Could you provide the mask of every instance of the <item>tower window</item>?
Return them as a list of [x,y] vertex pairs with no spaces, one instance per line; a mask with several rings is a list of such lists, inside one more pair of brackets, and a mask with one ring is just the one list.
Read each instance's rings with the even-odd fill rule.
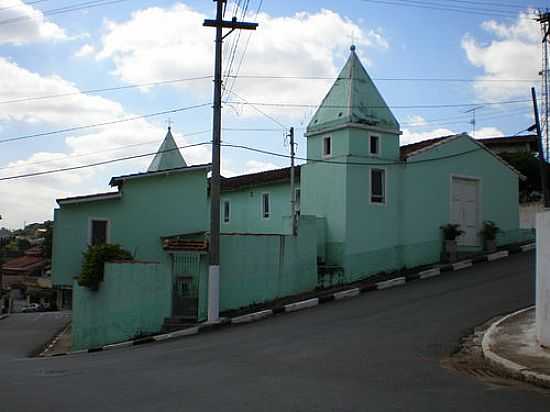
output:
[[262,196],[262,216],[265,220],[266,219],[270,217],[270,200],[269,193],[263,193]]
[[386,190],[385,171],[384,169],[371,169],[370,180],[371,188],[370,186],[371,202],[372,203],[384,204],[386,202],[386,198],[385,194]]
[[380,151],[380,140],[379,136],[370,136],[370,154],[377,155],[379,155]]
[[228,200],[224,200],[223,203],[223,222],[225,223],[229,223],[230,221],[230,216],[231,212],[230,201]]
[[330,157],[332,154],[332,150],[331,137],[329,136],[323,138],[323,156],[326,157]]

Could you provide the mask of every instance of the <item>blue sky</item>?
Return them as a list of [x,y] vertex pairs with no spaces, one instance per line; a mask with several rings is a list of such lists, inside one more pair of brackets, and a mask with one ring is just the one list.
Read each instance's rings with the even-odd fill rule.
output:
[[[242,33],[236,49],[234,73],[250,36],[239,75],[334,77],[347,58],[352,37],[363,62],[390,107],[528,100],[532,83],[540,69],[539,28],[526,13],[530,7],[549,6],[548,1],[526,2],[519,0],[499,2],[499,7],[478,0],[479,5],[456,0],[430,1],[445,7],[488,9],[485,15],[419,8],[355,0],[341,1],[299,1],[285,2],[264,0],[258,18],[260,25],[255,33]],[[212,1],[141,1],[133,0],[51,16],[40,13],[80,2],[65,0],[49,0],[26,6],[19,0],[0,0],[0,141],[12,137],[97,123],[210,102],[212,92],[210,79],[173,83],[162,86],[5,104],[7,100],[208,75],[212,73],[214,30],[201,27],[203,17],[213,18],[216,7]],[[202,108],[138,121],[0,144],[0,177],[78,165],[155,151],[164,136],[168,116],[174,122],[173,129],[180,145],[210,140],[211,108]],[[0,182],[0,224],[13,228],[29,222],[51,218],[56,198],[105,190],[111,175],[144,171],[150,158],[107,166],[33,178]],[[305,154],[305,139],[301,136],[314,108],[258,106],[268,117],[247,105],[224,105],[224,128],[274,129],[270,131],[224,131],[224,141],[287,153],[281,124],[297,128],[299,156]],[[331,80],[285,79],[252,79],[245,76],[237,80],[227,98],[233,101],[243,97],[250,102],[316,105],[330,87]],[[393,109],[403,129],[402,144],[456,132],[471,131],[466,107]],[[486,105],[477,112],[477,137],[511,135],[532,124],[529,103]],[[286,166],[287,160],[234,149],[223,149],[223,173],[228,175]],[[207,146],[182,151],[188,163],[208,162],[209,154]],[[253,20],[260,0],[250,0],[247,20]],[[225,42],[227,52],[238,34],[233,33]],[[417,79],[463,79],[468,81],[421,81]],[[19,18],[18,22],[8,23],[6,19]],[[227,14],[234,9],[230,1]]]

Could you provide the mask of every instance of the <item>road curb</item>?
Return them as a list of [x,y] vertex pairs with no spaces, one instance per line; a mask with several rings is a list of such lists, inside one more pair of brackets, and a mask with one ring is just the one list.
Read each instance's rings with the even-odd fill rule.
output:
[[4,315],[0,315],[0,320],[1,320],[5,319],[9,317],[9,314],[2,314]]
[[42,357],[48,357],[86,353],[90,353],[116,349],[196,335],[218,329],[259,321],[279,314],[299,311],[307,309],[323,304],[350,298],[366,293],[383,290],[403,285],[419,280],[423,280],[442,275],[446,272],[452,272],[472,267],[474,264],[492,261],[503,258],[515,253],[526,252],[535,248],[534,243],[516,247],[512,246],[508,249],[483,255],[470,259],[450,264],[438,264],[431,267],[424,267],[420,271],[380,282],[366,283],[360,286],[329,293],[320,291],[318,295],[305,300],[278,306],[272,308],[237,316],[233,318],[226,318],[215,324],[203,323],[193,327],[168,333],[160,334],[84,350],[54,354],[56,355],[41,354]]
[[527,311],[532,310],[535,306],[530,306],[507,315],[492,324],[487,330],[482,339],[482,353],[484,358],[494,367],[517,379],[548,388],[550,388],[550,375],[542,374],[532,370],[499,355],[495,352],[491,348],[495,340],[494,336],[502,323],[510,319]]

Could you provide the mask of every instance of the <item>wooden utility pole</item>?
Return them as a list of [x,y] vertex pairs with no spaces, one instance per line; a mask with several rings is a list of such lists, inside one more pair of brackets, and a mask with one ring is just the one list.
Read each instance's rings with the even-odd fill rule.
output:
[[295,174],[295,151],[294,132],[294,128],[290,127],[289,133],[288,137],[290,142],[290,158],[291,160],[290,175],[291,215],[292,235],[295,236],[297,235],[297,224],[296,205],[296,201]]
[[[231,21],[223,20],[224,11],[227,0],[214,0],[217,4],[216,20],[205,19],[203,26],[216,28],[214,76],[213,109],[212,159],[212,173],[210,187],[211,209],[209,249],[208,307],[208,322],[215,322],[219,321],[219,299],[220,247],[220,193],[221,115],[222,75],[222,47],[223,39],[236,29],[255,30],[259,24],[255,23],[237,22],[235,16]],[[223,28],[231,29],[223,36]]]
[[536,96],[536,92],[533,86],[531,89],[533,103],[535,122],[538,138],[538,145],[539,165],[541,177],[541,181],[544,203],[545,208],[550,208],[550,194],[548,191],[548,186],[547,165],[545,160],[539,116]]

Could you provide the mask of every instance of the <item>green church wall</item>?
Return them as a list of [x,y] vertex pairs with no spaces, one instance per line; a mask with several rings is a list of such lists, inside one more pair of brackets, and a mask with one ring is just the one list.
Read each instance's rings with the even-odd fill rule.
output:
[[72,336],[72,350],[77,350],[98,347],[108,344],[129,340],[137,336],[160,332],[164,318],[169,317],[171,313],[171,302],[172,282],[171,273],[165,266],[155,263],[146,263],[131,262],[127,263],[106,263],[104,279],[97,291],[92,291],[88,288],[80,287],[75,281],[73,289]]
[[205,169],[176,174],[139,178],[126,181],[122,188],[122,197],[118,199],[97,201],[66,205],[55,211],[52,274],[54,285],[72,285],[72,279],[80,274],[82,254],[88,247],[89,218],[104,218],[110,220],[110,242],[120,245],[131,252],[136,259],[157,261],[169,265],[169,258],[161,246],[160,237],[178,234],[204,231],[208,229],[209,210],[206,191],[207,183]]
[[[290,184],[287,182],[248,187],[233,191],[224,191],[221,195],[220,219],[221,233],[259,233],[288,234],[291,230],[290,221],[287,226],[284,219],[289,217],[291,213],[290,208]],[[269,193],[270,203],[270,215],[268,219],[262,216],[262,193]],[[229,222],[224,222],[224,216],[223,203],[227,199],[230,203],[230,218]],[[298,179],[296,182],[296,188],[300,187]]]
[[[270,234],[222,234],[220,241],[220,310],[223,311],[245,307],[252,304],[266,302],[282,297],[313,290],[317,284],[317,241],[318,219],[312,216],[300,216],[297,236]],[[201,263],[199,311],[199,316],[202,321],[207,318],[208,294],[208,260],[206,256]]]
[[[480,178],[480,222],[488,220],[494,221],[503,231],[503,238],[509,239],[505,242],[520,240],[519,219],[518,176],[495,157],[465,136],[409,158],[403,181],[404,200],[402,214],[402,242],[404,264],[408,267],[440,259],[442,240],[440,226],[450,223],[450,201],[451,175]],[[465,250],[481,250],[481,241],[478,247],[461,248]],[[425,161],[431,159],[442,158],[446,159],[435,161]],[[467,152],[467,154],[455,156],[457,154]]]

